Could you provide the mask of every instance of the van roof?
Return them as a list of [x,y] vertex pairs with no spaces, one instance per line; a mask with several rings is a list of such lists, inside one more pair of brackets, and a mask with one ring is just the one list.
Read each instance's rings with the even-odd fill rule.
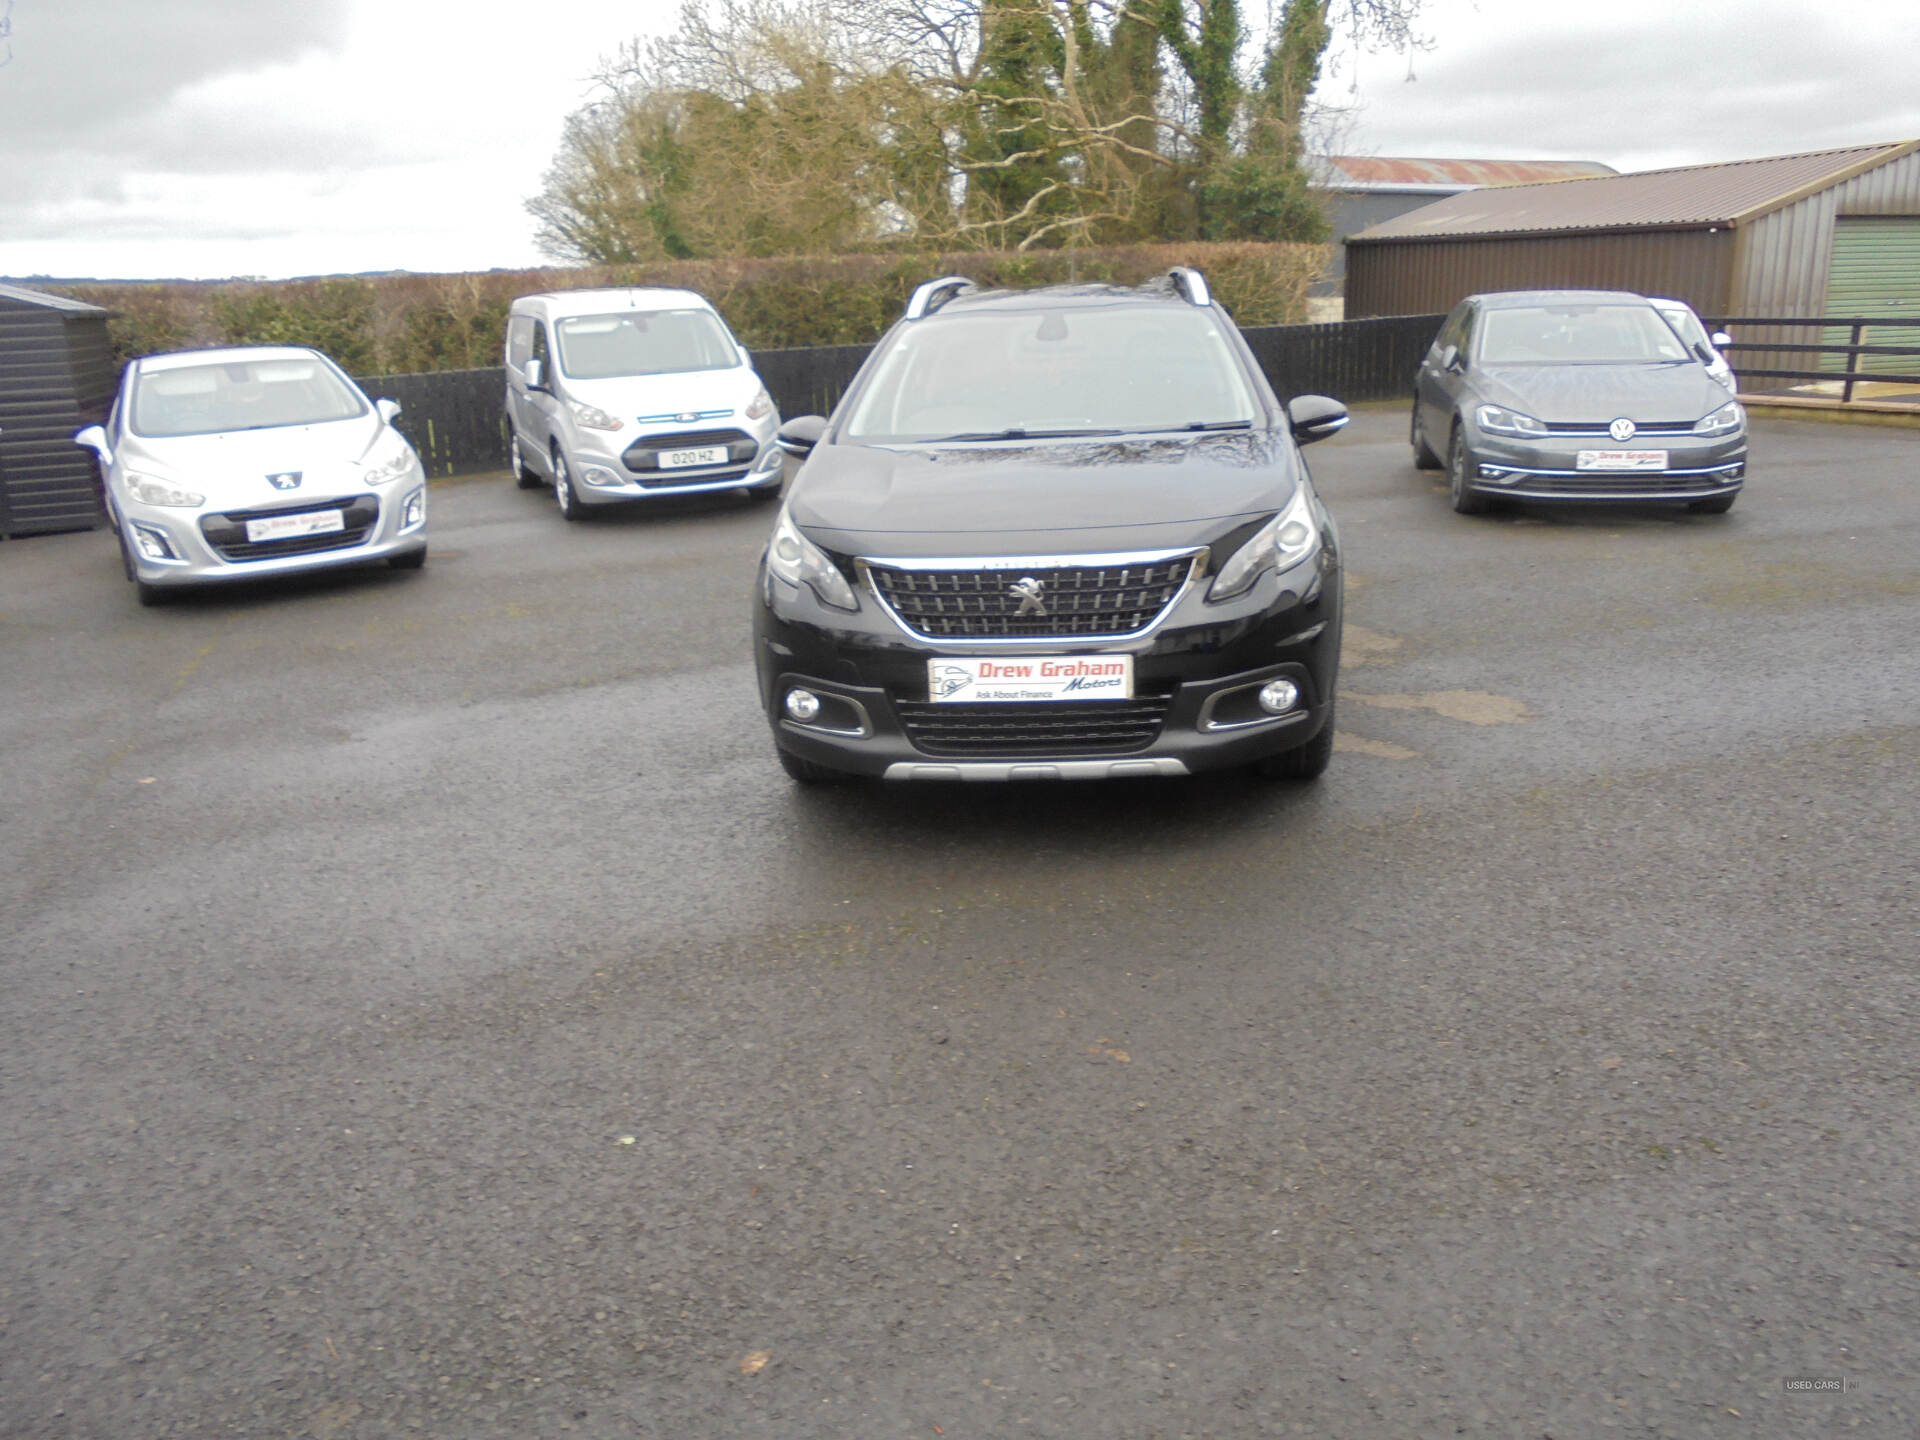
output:
[[602,314],[622,310],[646,311],[677,307],[694,307],[711,310],[712,306],[703,296],[691,290],[671,288],[637,287],[565,290],[518,297],[512,304],[513,311],[537,311],[551,318]]

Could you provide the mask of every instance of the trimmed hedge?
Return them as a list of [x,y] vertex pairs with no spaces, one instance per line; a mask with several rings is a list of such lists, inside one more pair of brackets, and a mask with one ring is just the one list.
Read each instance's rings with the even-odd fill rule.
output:
[[119,360],[174,349],[227,344],[299,344],[321,349],[353,374],[397,374],[469,369],[498,364],[508,305],[519,294],[597,286],[660,285],[696,290],[712,300],[750,349],[869,343],[900,314],[915,285],[939,275],[964,274],[988,286],[1018,288],[1079,280],[1136,284],[1179,263],[1201,268],[1216,296],[1242,326],[1296,323],[1304,318],[1306,290],[1326,264],[1327,247],[1295,244],[1190,243],[1025,252],[968,252],[953,254],[863,254],[844,257],[673,261],[658,264],[436,275],[345,277],[277,282],[134,282],[47,287],[111,310],[110,332]]

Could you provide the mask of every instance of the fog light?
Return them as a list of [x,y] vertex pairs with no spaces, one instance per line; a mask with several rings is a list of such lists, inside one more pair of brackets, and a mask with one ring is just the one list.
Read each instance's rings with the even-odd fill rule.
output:
[[622,483],[621,478],[605,467],[594,465],[583,466],[581,477],[585,483],[598,487],[614,486]]
[[1282,678],[1268,682],[1259,692],[1258,701],[1262,709],[1271,714],[1284,714],[1296,708],[1300,699],[1299,687],[1290,680]]
[[402,527],[408,529],[423,523],[425,510],[425,491],[416,491],[408,496],[403,506]]
[[786,693],[784,707],[787,713],[792,719],[804,723],[813,721],[820,713],[822,707],[820,697],[803,688],[795,688]]
[[136,543],[144,557],[155,560],[173,560],[177,558],[164,536],[158,532],[141,525],[133,525],[133,532]]
[[1511,477],[1511,472],[1505,468],[1494,466],[1488,466],[1482,465],[1480,469],[1480,477],[1484,479],[1503,482]]

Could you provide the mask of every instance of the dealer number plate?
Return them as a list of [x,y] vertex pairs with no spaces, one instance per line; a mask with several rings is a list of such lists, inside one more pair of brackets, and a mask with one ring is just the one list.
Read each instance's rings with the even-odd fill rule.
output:
[[1023,702],[1125,700],[1133,697],[1133,657],[1129,655],[1069,656],[945,657],[928,661],[929,696],[934,703],[1019,703]]
[[1669,451],[1661,450],[1608,449],[1604,450],[1582,450],[1577,453],[1576,466],[1579,470],[1627,471],[1663,471],[1667,468]]
[[311,535],[343,531],[345,527],[343,511],[336,509],[247,520],[245,527],[249,543],[269,542]]
[[661,469],[694,468],[724,464],[728,459],[728,448],[723,446],[714,446],[660,452],[658,462]]

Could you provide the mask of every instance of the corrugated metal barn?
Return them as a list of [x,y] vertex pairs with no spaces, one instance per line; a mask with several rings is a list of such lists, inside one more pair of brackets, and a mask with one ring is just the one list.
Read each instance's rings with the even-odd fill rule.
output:
[[111,402],[117,377],[103,309],[56,295],[0,284],[0,537],[90,528],[102,523],[95,456],[72,443],[75,430],[103,419]]
[[[1602,288],[1685,299],[1702,315],[1723,317],[1920,316],[1920,140],[1667,170],[1477,190],[1450,197],[1363,231],[1347,240],[1346,315],[1353,317],[1445,312],[1467,294],[1529,288]],[[1810,341],[1810,333],[1746,329],[1742,342]],[[1764,369],[1771,361],[1743,350],[1742,361]]]
[[1597,162],[1489,160],[1329,155],[1312,159],[1313,185],[1328,213],[1332,254],[1326,274],[1313,293],[1338,294],[1345,270],[1345,239],[1368,228],[1434,202],[1438,198],[1485,186],[1519,184],[1616,173],[1611,167]]

